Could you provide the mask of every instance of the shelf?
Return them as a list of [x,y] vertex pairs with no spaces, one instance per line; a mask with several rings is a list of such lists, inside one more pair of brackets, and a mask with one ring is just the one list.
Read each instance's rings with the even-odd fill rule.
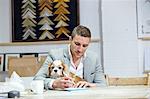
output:
[[[4,43],[0,43],[0,46],[17,46],[30,45],[39,45],[52,44],[67,44],[71,41],[68,40],[64,40],[66,41],[48,41],[34,42],[18,42]],[[95,43],[100,42],[100,39],[92,39],[92,43]]]
[[142,39],[144,41],[150,40],[150,37],[146,37],[142,38],[139,39]]

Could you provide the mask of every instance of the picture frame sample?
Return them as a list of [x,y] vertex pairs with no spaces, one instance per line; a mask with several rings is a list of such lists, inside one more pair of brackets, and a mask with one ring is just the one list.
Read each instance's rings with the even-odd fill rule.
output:
[[20,53],[20,57],[38,57],[38,53]]
[[9,59],[11,58],[18,57],[19,59],[20,55],[19,53],[17,54],[6,54],[5,57],[5,61],[4,65],[5,65],[4,71],[8,71]]
[[39,53],[38,56],[38,61],[43,63],[47,57],[48,56],[48,52],[41,52],[43,53]]
[[136,0],[137,8],[137,22],[138,20],[137,24],[138,34],[138,38],[145,39],[149,38],[150,40],[150,15],[149,11],[150,7],[150,0]]
[[4,55],[1,55],[0,53],[0,71],[3,71],[4,65]]
[[40,41],[52,41],[69,40],[69,38],[74,27],[78,25],[79,23],[79,1],[77,0],[11,0],[12,2],[12,42],[21,42]]

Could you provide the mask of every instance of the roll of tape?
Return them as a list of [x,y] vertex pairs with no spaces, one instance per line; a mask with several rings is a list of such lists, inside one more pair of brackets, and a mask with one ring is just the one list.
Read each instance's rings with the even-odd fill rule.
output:
[[8,94],[8,98],[12,98],[17,97],[19,98],[20,96],[20,92],[18,91],[12,90],[14,91],[9,91]]

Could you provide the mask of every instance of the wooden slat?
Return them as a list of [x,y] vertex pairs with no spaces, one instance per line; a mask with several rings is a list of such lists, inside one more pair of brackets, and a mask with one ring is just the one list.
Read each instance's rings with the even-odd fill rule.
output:
[[148,77],[150,77],[146,75],[139,77],[112,77],[107,75],[106,80],[107,78],[107,84],[111,86],[118,86],[122,85],[120,86],[129,85],[148,85],[148,79],[149,81]]
[[148,78],[148,82],[147,85],[150,86],[150,73],[147,73]]

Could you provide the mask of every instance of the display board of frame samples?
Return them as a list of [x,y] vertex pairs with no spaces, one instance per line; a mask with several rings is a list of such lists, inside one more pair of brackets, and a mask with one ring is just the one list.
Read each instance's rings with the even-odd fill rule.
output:
[[22,42],[41,41],[52,41],[69,40],[69,38],[74,27],[78,25],[79,23],[79,7],[78,9],[79,4],[78,0],[11,0],[12,6],[12,42]]

